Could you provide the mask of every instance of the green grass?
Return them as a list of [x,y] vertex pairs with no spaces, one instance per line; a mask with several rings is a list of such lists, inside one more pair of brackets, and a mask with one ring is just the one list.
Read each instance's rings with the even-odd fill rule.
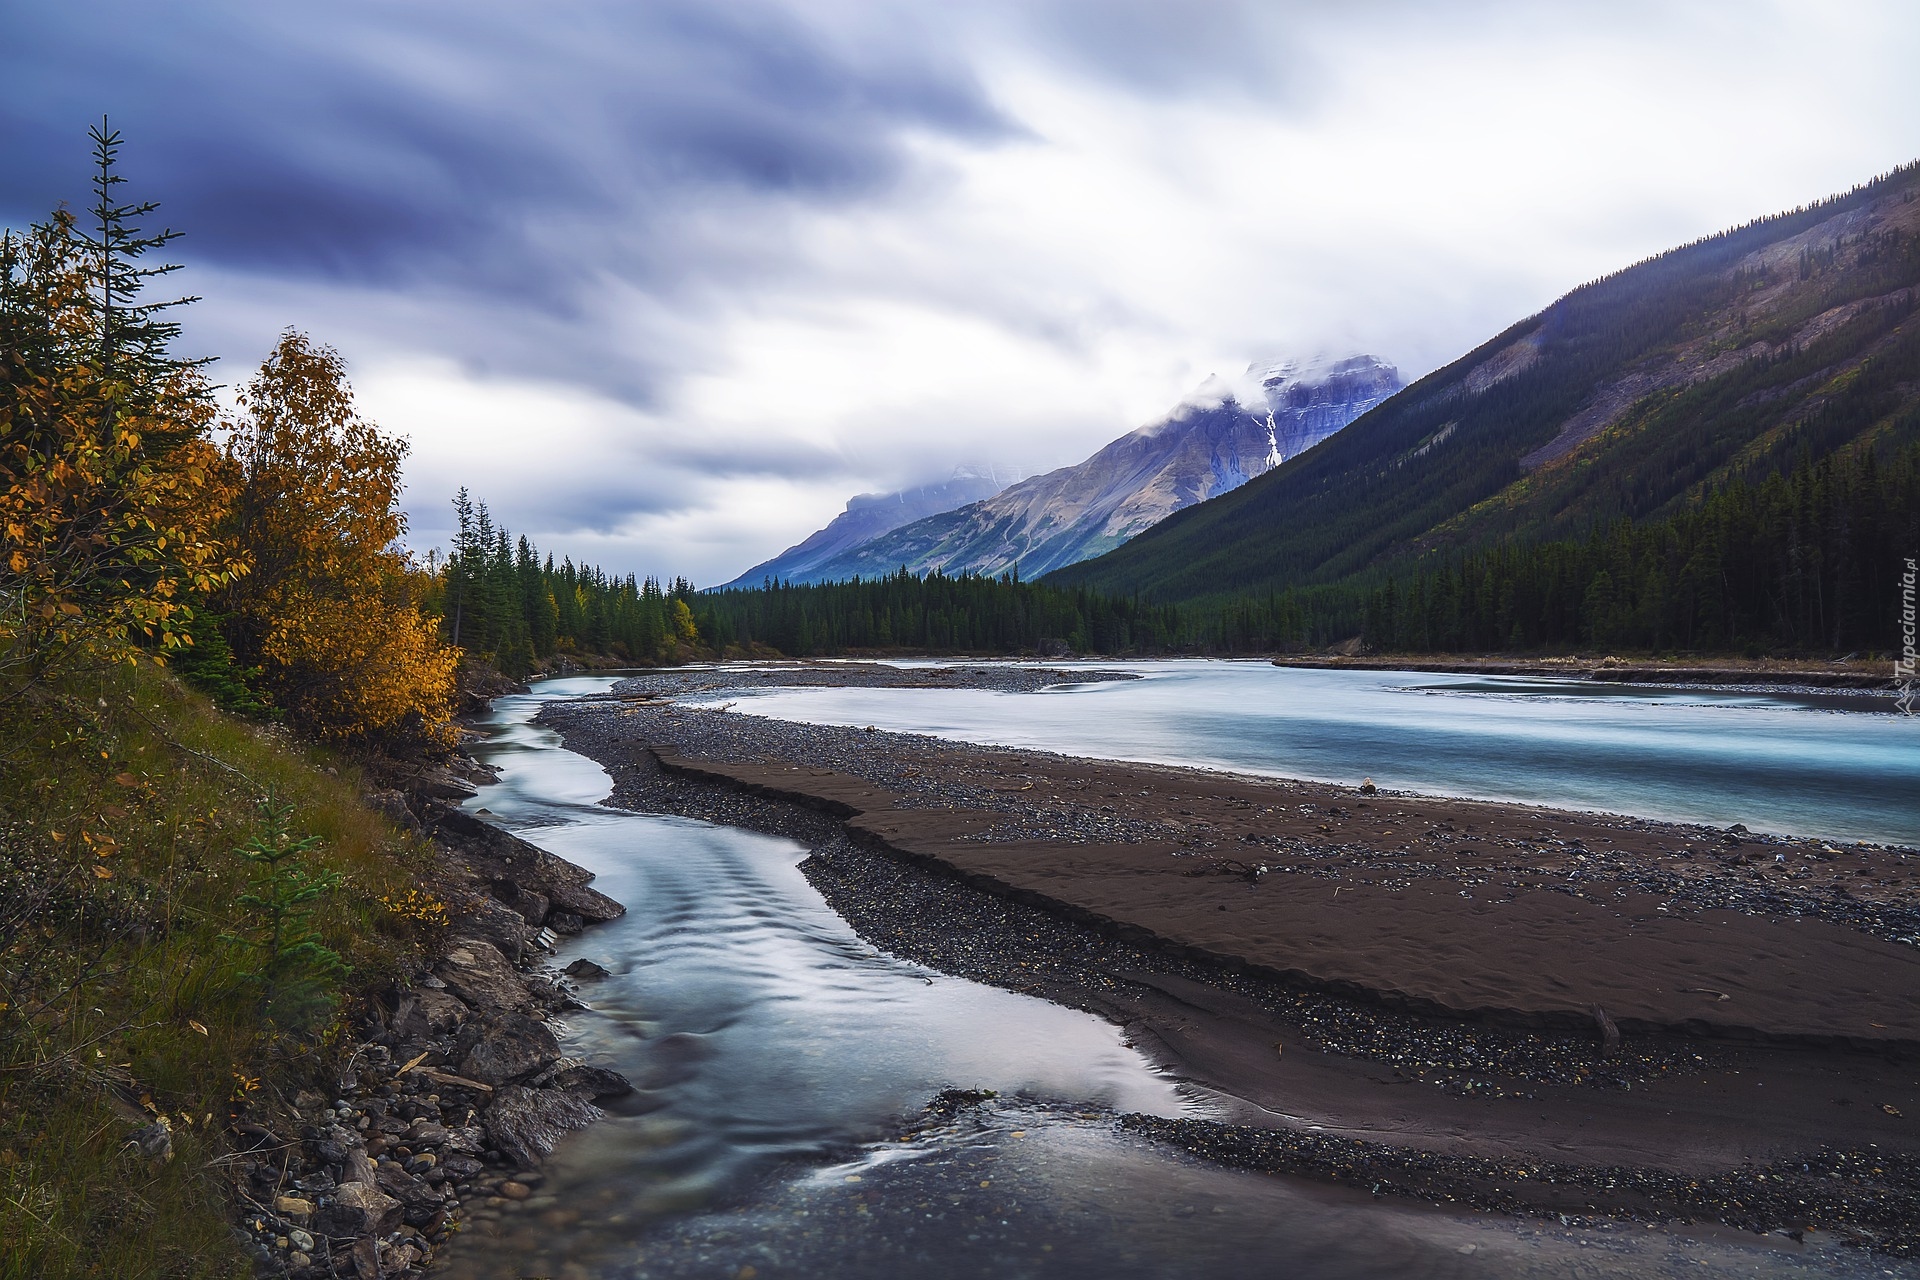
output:
[[[233,1190],[222,1136],[230,1115],[319,1079],[345,1035],[353,997],[406,967],[421,945],[410,924],[379,901],[415,886],[428,851],[360,803],[358,773],[348,761],[221,713],[162,672],[127,664],[0,707],[0,1141],[0,1280],[73,1276],[238,1277],[250,1269],[228,1236]],[[353,970],[327,979],[327,1004],[297,1025],[273,1025],[252,968],[260,953],[241,942],[259,926],[241,901],[258,872],[233,851],[259,830],[259,799],[269,791],[294,808],[294,834],[318,836],[313,869],[340,873],[342,886],[317,903],[314,925]],[[129,1134],[162,1113],[173,1125],[174,1159],[154,1162],[127,1145]]]

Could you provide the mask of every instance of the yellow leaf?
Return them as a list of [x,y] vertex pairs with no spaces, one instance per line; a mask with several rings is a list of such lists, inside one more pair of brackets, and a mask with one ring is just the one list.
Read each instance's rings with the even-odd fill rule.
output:
[[196,1020],[188,1019],[188,1026],[193,1030],[200,1034],[204,1037],[209,1035],[208,1029]]
[[102,880],[108,880],[114,878],[114,872],[108,868],[97,864],[93,866],[92,870],[95,877]]

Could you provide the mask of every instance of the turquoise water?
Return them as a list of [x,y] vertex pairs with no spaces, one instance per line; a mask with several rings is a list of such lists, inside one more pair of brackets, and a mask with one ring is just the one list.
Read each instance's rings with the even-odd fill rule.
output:
[[[1652,1231],[1631,1222],[1568,1229],[1551,1222],[1462,1213],[1202,1163],[1115,1130],[1114,1111],[1209,1115],[1210,1100],[1167,1079],[1108,1023],[1060,1006],[933,972],[885,953],[854,934],[798,871],[806,850],[790,841],[709,823],[605,807],[609,776],[532,720],[544,701],[606,689],[610,677],[557,680],[497,703],[480,754],[503,772],[477,799],[500,824],[599,873],[597,886],[629,905],[627,916],[566,941],[553,963],[591,957],[611,972],[582,991],[593,1008],[566,1016],[566,1051],[619,1069],[642,1086],[601,1123],[568,1138],[544,1167],[536,1198],[496,1221],[474,1221],[449,1249],[442,1274],[470,1280],[651,1280],[656,1277],[885,1280],[1211,1280],[1212,1276],[1360,1280],[1376,1277],[1842,1277],[1916,1274],[1812,1233],[1804,1243],[1719,1229]],[[997,1090],[999,1096],[953,1124],[902,1134],[902,1121],[947,1087]],[[1029,695],[1030,703],[1107,705],[1075,695]]]
[[1891,698],[1657,689],[1568,680],[1277,668],[1264,662],[1166,661],[1108,665],[1141,673],[1145,679],[1062,686],[1038,693],[935,689],[814,688],[726,694],[739,712],[807,722],[864,726],[1089,757],[1183,765],[1354,784],[1369,776],[1382,788],[1663,818],[1780,833],[1920,845],[1920,718],[1893,714]]

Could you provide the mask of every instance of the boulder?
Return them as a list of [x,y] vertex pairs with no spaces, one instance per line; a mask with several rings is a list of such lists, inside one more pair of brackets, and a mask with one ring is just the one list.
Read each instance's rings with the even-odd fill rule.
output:
[[513,966],[497,947],[482,939],[463,937],[456,940],[434,971],[451,991],[470,1008],[484,1014],[525,1010],[528,1003],[524,986]]
[[458,1072],[469,1079],[496,1086],[525,1078],[545,1069],[561,1057],[553,1032],[543,1023],[521,1013],[508,1013],[490,1022],[462,1060]]
[[423,830],[421,823],[408,806],[405,795],[396,789],[370,791],[363,797],[367,806],[384,816],[398,828],[418,833]]
[[503,954],[510,963],[518,963],[532,944],[537,931],[526,923],[519,913],[491,897],[477,899],[457,921],[457,927],[462,934],[488,943]]
[[533,1090],[514,1084],[497,1090],[486,1116],[486,1129],[495,1147],[523,1167],[530,1167],[550,1153],[563,1133],[590,1125],[605,1113],[573,1092],[561,1090]]

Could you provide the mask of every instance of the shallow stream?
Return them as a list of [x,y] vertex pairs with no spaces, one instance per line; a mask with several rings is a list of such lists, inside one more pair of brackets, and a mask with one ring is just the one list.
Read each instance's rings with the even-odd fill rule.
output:
[[[1109,1025],[1081,1012],[931,972],[888,956],[857,937],[801,876],[798,844],[742,830],[603,807],[609,776],[532,720],[544,701],[607,689],[610,677],[555,680],[496,703],[482,756],[503,774],[476,802],[514,832],[598,873],[597,887],[628,905],[628,915],[565,943],[554,963],[590,957],[612,973],[582,990],[592,1009],[568,1017],[567,1051],[625,1072],[642,1091],[605,1121],[568,1139],[543,1168],[534,1199],[507,1209],[483,1209],[446,1255],[448,1275],[494,1278],[785,1277],[1248,1277],[1885,1275],[1881,1265],[1816,1233],[1805,1245],[1714,1230],[1680,1235],[1629,1224],[1585,1231],[1537,1221],[1454,1214],[1299,1181],[1220,1169],[1117,1131],[1115,1111],[1209,1115],[1209,1103],[1159,1073]],[[913,1124],[923,1105],[947,1088],[996,1091],[997,1097],[939,1124]]]

